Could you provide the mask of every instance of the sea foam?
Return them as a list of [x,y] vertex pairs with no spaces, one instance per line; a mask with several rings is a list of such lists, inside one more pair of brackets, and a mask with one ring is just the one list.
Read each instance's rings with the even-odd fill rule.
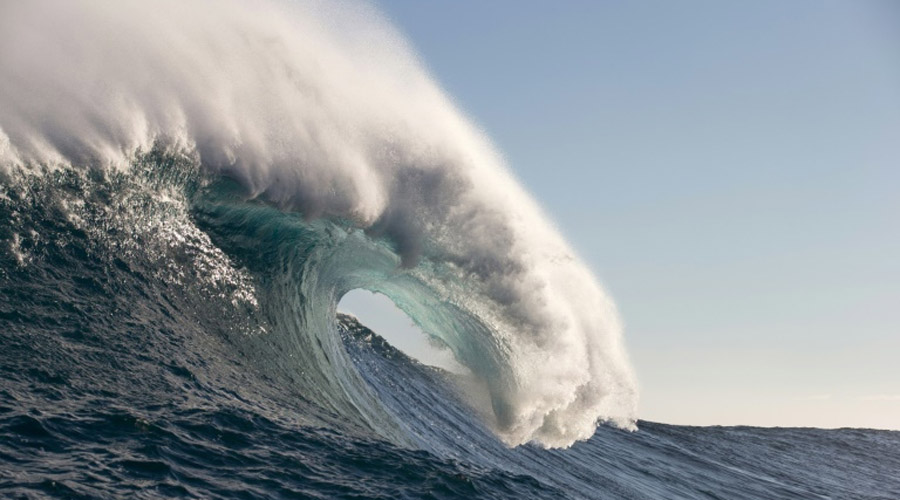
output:
[[247,195],[309,218],[341,219],[393,244],[403,269],[412,270],[447,303],[479,323],[488,338],[478,340],[491,351],[487,360],[451,339],[453,332],[429,331],[445,340],[461,362],[483,378],[489,389],[494,430],[510,446],[534,441],[547,446],[565,446],[592,435],[599,420],[632,428],[636,417],[637,387],[624,349],[617,310],[596,280],[506,168],[500,155],[434,82],[407,43],[373,7],[364,3],[334,4],[323,2],[156,1],[38,1],[4,3],[0,15],[0,171],[7,176],[68,165],[99,169],[126,169],[137,153],[159,147],[193,154],[205,170],[239,181]]

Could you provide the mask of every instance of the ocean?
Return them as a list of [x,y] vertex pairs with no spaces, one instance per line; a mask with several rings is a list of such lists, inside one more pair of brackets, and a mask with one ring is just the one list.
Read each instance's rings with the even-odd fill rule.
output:
[[[584,498],[639,499],[702,498],[900,498],[900,431],[678,426],[639,420],[638,389],[615,303],[514,176],[483,134],[459,112],[398,33],[369,3],[288,2],[174,1],[73,2],[40,0],[4,4],[0,22],[0,434],[0,498]],[[465,369],[453,373],[412,360],[350,315],[337,311],[342,296],[360,288],[386,296]]]
[[91,171],[69,170],[19,180],[0,191],[0,219],[7,221],[0,234],[0,465],[0,496],[11,498],[717,498],[900,498],[900,432],[859,429],[692,427],[638,421],[636,431],[601,424],[590,439],[554,450],[531,442],[513,448],[501,440],[470,398],[477,381],[412,360],[335,306],[344,290],[356,285],[343,279],[378,260],[370,252],[390,252],[360,231],[335,222],[313,221],[253,201],[240,201],[231,180],[196,179],[187,165],[161,155],[148,155],[129,173],[104,177]]

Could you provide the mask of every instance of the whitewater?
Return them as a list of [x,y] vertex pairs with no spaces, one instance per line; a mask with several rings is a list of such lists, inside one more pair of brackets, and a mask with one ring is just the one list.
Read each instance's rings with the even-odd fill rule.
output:
[[[108,169],[125,168],[137,152],[158,148],[194,154],[200,167],[240,183],[247,199],[257,199],[308,219],[343,219],[353,226],[391,242],[403,268],[427,290],[431,300],[453,305],[455,314],[472,323],[471,332],[447,331],[445,324],[410,314],[488,383],[498,430],[511,445],[534,440],[559,447],[590,436],[599,418],[631,426],[635,417],[636,386],[624,352],[616,310],[589,272],[510,175],[485,139],[459,114],[396,35],[364,5],[338,12],[330,4],[259,6],[250,15],[243,4],[225,2],[84,4],[38,2],[11,6],[3,24],[3,158],[4,165],[87,165]],[[385,290],[406,312],[426,304],[409,304]]]
[[[373,6],[364,2],[96,1],[40,1],[0,3],[0,370],[0,494],[19,498],[272,498],[889,498],[900,496],[900,433],[887,431],[678,427],[638,421],[638,391],[615,306],[596,279],[513,176],[484,133],[464,117],[401,36]],[[467,371],[452,374],[409,359],[337,306],[344,295],[357,288],[384,294]]]

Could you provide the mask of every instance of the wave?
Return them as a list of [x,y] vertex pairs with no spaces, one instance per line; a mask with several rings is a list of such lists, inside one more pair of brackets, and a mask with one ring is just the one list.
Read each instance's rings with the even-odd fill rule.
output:
[[[469,368],[487,396],[472,401],[493,431],[509,446],[533,442],[552,448],[592,437],[599,421],[633,429],[636,416],[637,391],[614,305],[590,272],[505,167],[501,157],[428,75],[407,44],[373,7],[366,3],[256,2],[253,6],[235,1],[71,2],[44,0],[3,4],[0,22],[0,163],[5,199],[25,199],[45,191],[71,224],[116,251],[157,256],[157,280],[185,280],[199,296],[215,296],[229,303],[229,327],[241,341],[247,356],[272,360],[283,383],[298,384],[319,412],[334,413],[401,443],[411,438],[350,359],[337,331],[336,306],[342,295],[357,288],[383,293]],[[41,235],[14,231],[6,241],[21,266],[28,264],[28,249]]]

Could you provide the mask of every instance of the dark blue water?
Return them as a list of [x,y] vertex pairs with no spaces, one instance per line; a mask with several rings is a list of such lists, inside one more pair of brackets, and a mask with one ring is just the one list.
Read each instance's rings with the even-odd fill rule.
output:
[[637,433],[601,425],[591,440],[561,450],[504,446],[467,404],[467,380],[411,361],[350,317],[334,311],[342,293],[374,282],[397,262],[385,258],[381,244],[337,221],[313,220],[242,199],[229,180],[198,177],[184,159],[150,154],[129,175],[70,170],[4,181],[0,190],[0,446],[0,497],[9,498],[792,498],[900,499],[900,432],[857,429],[769,429],[746,427],[685,427],[640,421]]

